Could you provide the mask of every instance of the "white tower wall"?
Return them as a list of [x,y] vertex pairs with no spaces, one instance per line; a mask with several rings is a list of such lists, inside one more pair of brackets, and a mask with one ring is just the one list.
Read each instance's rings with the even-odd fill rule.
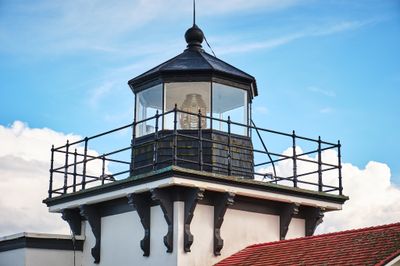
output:
[[[226,257],[252,244],[279,240],[279,216],[233,209],[228,209],[224,217],[224,221],[221,228],[221,236],[224,241],[224,246],[219,257],[213,254],[213,232],[214,210],[213,206],[198,204],[194,212],[194,216],[191,225],[191,232],[195,238],[191,248],[191,252],[185,252],[183,247],[184,217],[184,202],[176,201],[174,205],[174,229],[173,252],[168,254],[162,239],[168,228],[160,206],[151,207],[150,257],[144,257],[140,245],[140,241],[143,237],[143,229],[136,211],[103,217],[101,221],[101,259],[99,264],[94,264],[91,249],[96,242],[89,225],[84,226],[85,238],[82,265],[97,265],[104,266],[117,265],[121,266],[136,265],[175,265],[184,266],[188,265],[205,266],[212,265]],[[295,218],[291,222],[288,233],[288,237],[304,237],[304,220]]]

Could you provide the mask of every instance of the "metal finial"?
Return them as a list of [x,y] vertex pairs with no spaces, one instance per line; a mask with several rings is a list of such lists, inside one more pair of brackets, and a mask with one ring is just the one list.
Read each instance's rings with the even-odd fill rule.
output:
[[195,10],[196,12],[195,0],[193,0],[193,25],[195,25],[195,21],[196,15]]
[[202,45],[201,45],[204,39],[204,34],[200,28],[195,24],[196,22],[196,18],[195,20],[196,15],[195,10],[195,0],[193,0],[193,26],[186,31],[185,34],[185,39],[188,45],[187,44],[187,49],[192,50],[198,50],[202,51]]

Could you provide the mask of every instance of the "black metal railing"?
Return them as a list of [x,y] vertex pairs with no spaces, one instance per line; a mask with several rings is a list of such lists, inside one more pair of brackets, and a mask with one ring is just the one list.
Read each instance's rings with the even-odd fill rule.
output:
[[[176,107],[172,110],[161,114],[157,112],[154,116],[140,121],[136,121],[125,126],[74,142],[67,141],[66,145],[51,148],[50,180],[48,193],[50,198],[79,191],[91,187],[98,186],[142,173],[160,169],[170,165],[176,165],[198,170],[214,172],[254,179],[266,182],[308,189],[321,192],[342,194],[341,151],[340,141],[333,143],[322,141],[320,137],[315,139],[299,136],[294,131],[290,134],[258,127],[253,123],[249,125],[233,122],[229,116],[227,120],[201,115],[200,110],[197,114],[180,110]],[[132,129],[132,136],[130,145],[111,149],[112,151],[100,154],[90,144],[111,135],[121,136],[121,132]],[[178,115],[196,116],[198,120],[197,128],[185,129],[180,128],[178,121]],[[250,170],[243,167],[239,164],[238,151],[252,157]],[[218,164],[208,158],[210,150],[214,149],[218,146],[223,155]],[[181,143],[186,143],[190,141],[190,149],[195,150],[196,157],[183,155]],[[149,123],[153,125],[151,133],[144,136],[137,135],[138,128]],[[256,133],[257,139],[232,133],[232,127],[242,128],[247,135],[254,136],[251,131]],[[150,151],[152,157],[139,164],[138,156],[142,156],[142,150]],[[212,129],[213,123],[226,123],[226,132]],[[238,145],[237,140],[246,140],[246,137],[251,145]],[[223,137],[217,138],[210,137],[209,132],[217,132]],[[169,129],[166,116],[172,116],[173,121]],[[208,124],[206,128],[202,128],[202,122],[205,118]]]

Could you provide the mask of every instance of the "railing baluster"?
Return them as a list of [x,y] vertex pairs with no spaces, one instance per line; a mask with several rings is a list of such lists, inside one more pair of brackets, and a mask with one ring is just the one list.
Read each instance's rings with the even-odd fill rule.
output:
[[232,174],[232,170],[231,159],[232,161],[231,154],[231,120],[229,115],[228,118],[228,122],[227,120],[228,128],[228,174],[229,176]]
[[341,155],[341,144],[339,139],[338,141],[338,170],[339,178],[338,176],[339,182],[339,195],[343,195],[342,177],[342,172]]
[[76,185],[77,169],[77,149],[75,149],[74,154],[74,163],[73,178],[73,192],[76,192]]
[[84,142],[85,142],[84,147],[84,154],[83,163],[82,180],[82,190],[84,190],[86,185],[86,171],[87,157],[88,143],[88,139],[89,138],[85,137]]
[[252,138],[252,130],[251,130],[252,128],[250,127],[253,122],[252,121],[252,105],[250,104],[248,104],[249,108],[248,117],[249,115],[248,120],[247,126],[248,128],[248,135],[250,138],[251,140]]
[[292,136],[292,140],[293,158],[293,183],[294,187],[295,187],[299,186],[297,184],[298,179],[297,181],[297,161],[296,156],[297,158],[296,151],[296,135],[294,130],[293,129]]
[[158,129],[159,125],[158,124],[159,116],[159,112],[158,110],[156,111],[155,120],[156,118],[155,125],[154,141],[153,146],[153,170],[155,170],[157,169],[158,159]]
[[318,140],[318,188],[319,192],[322,192],[323,190],[322,170],[322,161],[321,144],[321,138],[319,135]]
[[105,156],[103,153],[102,160],[102,167],[101,182],[103,186],[105,182]]
[[135,163],[134,165],[135,155],[135,148],[136,130],[136,116],[132,125],[133,127],[132,131],[131,148],[131,154],[130,171],[130,176],[134,176],[134,171]]
[[53,176],[54,160],[54,145],[52,145],[51,152],[50,168],[49,173],[50,171],[50,177],[49,184],[48,197],[50,198],[52,197],[53,183]]
[[175,104],[174,111],[174,118],[173,125],[174,123],[173,136],[173,165],[177,165],[177,144],[178,140],[177,129],[177,104]]
[[202,118],[201,109],[199,109],[198,116],[198,137],[199,153],[198,157],[199,169],[201,172],[203,169],[203,148],[202,131]]
[[68,163],[69,147],[69,140],[67,140],[66,145],[65,161],[64,174],[64,182],[63,189],[65,195],[67,193],[68,179]]

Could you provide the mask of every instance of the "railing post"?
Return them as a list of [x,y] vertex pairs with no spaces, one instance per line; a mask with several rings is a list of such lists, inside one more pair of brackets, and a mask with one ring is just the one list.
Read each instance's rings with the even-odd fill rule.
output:
[[297,187],[297,168],[297,161],[296,156],[297,158],[296,151],[296,135],[294,130],[293,129],[292,136],[292,140],[293,158],[293,183],[294,187]]
[[74,154],[74,163],[73,178],[73,192],[76,192],[76,185],[77,169],[77,149],[75,149]]
[[322,170],[322,161],[321,144],[321,138],[319,135],[318,140],[318,188],[319,192],[322,192],[323,190]]
[[202,134],[202,118],[201,109],[199,109],[198,116],[198,134],[199,156],[198,160],[199,166],[199,170],[202,171],[203,169],[203,151]]
[[250,104],[248,104],[249,108],[248,115],[248,121],[247,125],[248,131],[248,135],[250,138],[251,140],[252,138],[252,130],[251,126],[252,116],[251,118],[252,112],[252,105]]
[[101,182],[103,186],[105,182],[105,180],[104,182],[105,178],[105,156],[103,153],[102,160],[102,167]]
[[338,175],[339,183],[339,195],[343,195],[342,177],[342,172],[341,155],[341,144],[339,139],[338,141],[338,166],[339,174],[338,172],[339,176]]
[[136,129],[136,116],[132,125],[133,127],[132,131],[131,148],[131,154],[130,171],[130,176],[132,177],[134,174],[134,170],[135,164],[134,166],[135,154],[135,147]]
[[228,128],[228,175],[230,176],[232,174],[231,155],[231,120],[229,115],[228,117],[228,122],[227,120]]
[[53,187],[52,189],[53,183],[53,174],[54,158],[54,145],[52,145],[51,152],[50,167],[49,171],[50,173],[49,188],[48,193],[48,197],[51,198],[52,196],[52,191]]
[[89,138],[85,137],[84,142],[85,143],[84,146],[84,154],[83,163],[82,180],[82,190],[85,189],[86,183],[86,171],[87,155],[88,143],[88,139]]
[[173,125],[174,123],[173,136],[173,165],[177,165],[177,144],[178,140],[177,127],[177,104],[175,104],[174,111],[174,118]]
[[155,125],[154,141],[153,146],[153,170],[155,170],[157,169],[158,159],[158,129],[159,125],[158,124],[159,116],[159,112],[158,110],[156,111],[155,120],[156,118]]
[[68,164],[69,148],[69,140],[67,140],[66,145],[65,163],[64,170],[64,180],[63,191],[65,195],[67,193],[68,179]]

